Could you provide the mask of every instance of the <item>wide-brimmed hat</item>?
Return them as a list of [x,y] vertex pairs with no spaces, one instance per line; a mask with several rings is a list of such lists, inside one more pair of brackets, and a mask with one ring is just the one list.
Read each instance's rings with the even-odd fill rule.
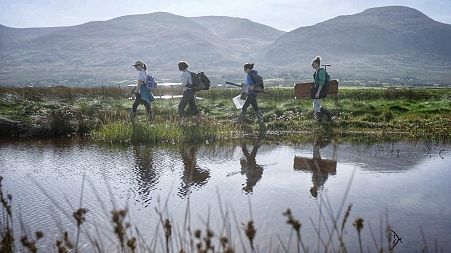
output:
[[140,60],[138,60],[131,66],[138,66],[136,65],[144,66],[144,62]]

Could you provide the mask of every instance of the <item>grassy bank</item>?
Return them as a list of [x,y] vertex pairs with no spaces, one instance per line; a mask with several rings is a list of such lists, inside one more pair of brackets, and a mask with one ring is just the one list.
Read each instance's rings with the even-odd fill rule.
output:
[[[129,109],[133,101],[129,100],[129,90],[118,88],[0,88],[0,119],[2,123],[0,134],[8,136],[12,135],[45,137],[50,136],[67,136],[71,135],[90,136],[94,139],[111,142],[178,142],[209,141],[231,138],[259,131],[254,112],[249,108],[247,124],[239,126],[233,124],[239,113],[230,99],[240,93],[238,89],[215,89],[199,92],[198,96],[205,99],[197,101],[204,117],[199,123],[189,117],[182,121],[177,120],[177,106],[180,99],[158,100],[151,104],[156,116],[155,120],[149,123],[145,120],[144,109],[141,105],[138,111],[138,124],[126,124]],[[337,134],[359,133],[400,134],[417,137],[449,138],[451,134],[451,89],[411,88],[341,88],[338,98],[326,98],[322,104],[336,115],[333,122],[320,124],[312,119],[311,99],[294,99],[293,88],[270,89],[272,95],[262,94],[259,99],[259,105],[263,111],[267,133],[309,133],[326,125]],[[154,95],[178,93],[182,91],[159,88]]]

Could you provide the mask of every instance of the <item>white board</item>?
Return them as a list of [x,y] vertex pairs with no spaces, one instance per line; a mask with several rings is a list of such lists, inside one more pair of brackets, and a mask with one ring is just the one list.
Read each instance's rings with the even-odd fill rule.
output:
[[241,97],[241,95],[239,95],[235,97],[234,96],[233,101],[237,109],[241,109],[243,106],[246,100],[242,100]]

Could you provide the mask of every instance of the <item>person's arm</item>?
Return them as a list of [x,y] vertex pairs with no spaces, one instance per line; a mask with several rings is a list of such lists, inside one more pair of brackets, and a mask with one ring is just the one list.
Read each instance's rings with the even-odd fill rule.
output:
[[181,77],[181,86],[183,87],[187,87],[189,83],[190,79],[190,72],[186,71],[184,71]]
[[324,85],[325,81],[325,71],[321,70],[319,70],[318,77],[318,81],[317,81],[319,86],[318,90],[315,96],[317,98],[319,98],[320,93]]
[[145,84],[144,80],[145,80],[147,76],[146,76],[145,72],[141,71],[140,71],[137,82],[137,85],[134,90],[134,93],[140,94],[140,90],[141,86]]

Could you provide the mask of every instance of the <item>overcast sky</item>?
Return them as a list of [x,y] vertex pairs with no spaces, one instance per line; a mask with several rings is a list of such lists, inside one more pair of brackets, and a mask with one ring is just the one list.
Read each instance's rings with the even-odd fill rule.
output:
[[408,6],[419,10],[434,19],[441,22],[451,24],[451,0],[437,0],[433,1],[419,0],[382,0],[378,1],[366,0],[240,0],[138,0],[131,1],[123,0],[0,0],[0,24],[12,27],[39,27],[75,25],[91,21],[106,20],[117,17],[132,14],[140,14],[163,11],[185,16],[195,16],[218,15],[248,18],[253,21],[269,25],[282,30],[289,31],[302,26],[312,25],[339,15],[355,14],[368,8],[391,5],[399,5]]

